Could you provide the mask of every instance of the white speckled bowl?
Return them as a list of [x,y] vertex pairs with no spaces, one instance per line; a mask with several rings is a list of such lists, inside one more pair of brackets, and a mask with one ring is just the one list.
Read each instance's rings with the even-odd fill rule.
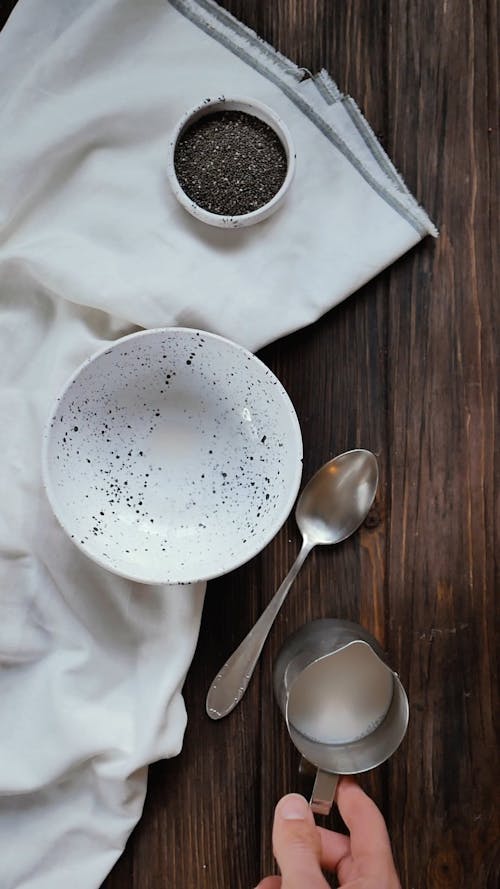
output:
[[[167,161],[167,175],[174,194],[181,205],[196,218],[210,225],[223,228],[238,228],[250,226],[267,218],[279,208],[285,199],[294,177],[296,156],[291,136],[288,128],[275,111],[265,104],[253,99],[221,96],[215,99],[206,99],[183,116],[176,126],[170,143]],[[196,204],[186,193],[178,181],[175,169],[174,156],[177,143],[185,131],[202,117],[222,111],[240,111],[258,118],[268,125],[277,135],[283,146],[287,160],[287,172],[281,187],[268,202],[255,210],[242,215],[222,215],[213,213]]]
[[76,371],[58,398],[44,433],[43,474],[49,501],[63,528],[87,556],[115,573],[145,583],[193,582],[227,573],[257,554],[276,535],[294,504],[301,478],[302,443],[299,424],[291,401],[279,381],[263,363],[244,348],[216,335],[183,328],[165,328],[132,334],[95,354]]

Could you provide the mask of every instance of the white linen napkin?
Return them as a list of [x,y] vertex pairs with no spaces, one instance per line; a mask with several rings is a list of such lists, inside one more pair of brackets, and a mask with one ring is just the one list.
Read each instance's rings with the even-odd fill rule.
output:
[[[143,808],[148,763],[180,752],[186,717],[181,690],[196,644],[205,587],[144,587],[116,577],[90,562],[67,540],[50,511],[41,486],[39,451],[42,427],[55,394],[73,369],[97,348],[136,328],[183,324],[215,331],[255,349],[316,319],[435,229],[405,186],[351,99],[342,96],[326,72],[301,82],[303,73],[212,2],[184,0],[20,0],[0,38],[0,425],[2,505],[0,519],[0,861],[2,889],[89,889],[98,886],[120,853]],[[169,135],[180,115],[202,98],[230,93],[260,99],[273,107],[287,123],[297,149],[297,174],[285,206],[268,220],[247,230],[222,231],[206,227],[181,210],[169,190],[164,169]]]

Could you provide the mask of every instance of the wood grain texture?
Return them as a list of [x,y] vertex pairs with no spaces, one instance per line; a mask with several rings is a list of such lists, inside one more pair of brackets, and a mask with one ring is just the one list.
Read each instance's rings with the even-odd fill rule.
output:
[[152,766],[144,815],[103,889],[249,889],[274,868],[270,834],[274,804],[284,792],[298,789],[298,761],[272,697],[271,674],[277,651],[288,634],[313,617],[337,616],[361,622],[382,641],[410,696],[411,717],[407,739],[390,762],[362,780],[386,816],[404,888],[435,889],[468,885],[492,889],[500,883],[499,820],[495,800],[498,784],[498,614],[494,595],[499,586],[499,455],[494,443],[498,428],[499,329],[498,232],[498,20],[495,0],[363,0],[224,0],[223,5],[293,60],[312,71],[326,67],[343,90],[355,98],[410,187],[440,228],[439,241],[427,240],[314,325],[264,349],[260,356],[282,380],[296,406],[304,437],[304,479],[334,454],[361,445],[377,453],[382,477],[374,510],[358,535],[335,549],[317,549],[308,559],[265,647],[260,666],[241,705],[227,720],[212,724],[205,715],[205,695],[211,678],[251,626],[291,565],[300,543],[293,517],[265,552],[237,572],[209,585],[198,647],[184,688],[189,723],[181,756]]

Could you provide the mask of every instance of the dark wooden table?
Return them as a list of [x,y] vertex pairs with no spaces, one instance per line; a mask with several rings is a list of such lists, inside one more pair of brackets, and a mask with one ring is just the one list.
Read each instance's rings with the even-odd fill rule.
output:
[[288,388],[301,422],[305,453],[304,480],[330,456],[359,445],[377,453],[382,477],[375,507],[360,534],[336,548],[317,549],[309,558],[275,626],[250,689],[239,708],[226,720],[213,724],[205,715],[205,696],[210,679],[252,625],[292,563],[300,543],[293,516],[273,543],[253,562],[224,579],[209,584],[199,642],[184,690],[189,720],[181,756],[152,766],[144,815],[103,889],[249,889],[273,869],[271,826],[274,805],[283,793],[298,789],[298,761],[272,697],[271,675],[274,658],[286,635],[313,618],[337,616],[360,622],[379,637],[410,695],[411,717],[407,738],[392,760],[362,781],[386,816],[403,885],[407,889],[437,889],[462,886],[497,887],[500,870],[495,721],[498,713],[494,586],[499,584],[499,455],[497,451],[499,310],[498,253],[497,4],[492,0],[289,0],[224,0],[224,5],[293,60],[313,71],[326,66],[341,88],[355,98],[414,193],[440,228],[439,241],[427,240],[314,325],[265,349],[261,356]]

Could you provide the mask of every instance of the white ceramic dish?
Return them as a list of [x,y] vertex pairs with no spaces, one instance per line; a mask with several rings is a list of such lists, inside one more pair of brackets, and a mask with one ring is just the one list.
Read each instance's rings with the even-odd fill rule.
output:
[[[207,99],[186,113],[176,126],[170,143],[167,164],[167,175],[174,194],[181,205],[196,218],[210,225],[225,228],[239,228],[249,226],[264,220],[277,210],[284,201],[293,179],[295,170],[295,152],[289,130],[281,119],[269,106],[252,99],[226,97],[222,96],[215,99]],[[182,134],[200,118],[222,111],[240,111],[258,118],[263,121],[275,131],[283,146],[287,160],[287,171],[286,176],[280,188],[270,201],[254,211],[240,215],[223,215],[215,214],[199,206],[185,192],[178,181],[175,169],[174,158],[176,145]]]
[[257,554],[276,534],[288,516],[297,495],[301,476],[302,443],[299,424],[291,401],[279,381],[261,361],[245,349],[219,336],[186,328],[165,328],[132,334],[95,354],[77,370],[56,402],[44,434],[43,473],[48,499],[63,528],[87,557],[116,573],[143,583],[193,582],[227,573]]

